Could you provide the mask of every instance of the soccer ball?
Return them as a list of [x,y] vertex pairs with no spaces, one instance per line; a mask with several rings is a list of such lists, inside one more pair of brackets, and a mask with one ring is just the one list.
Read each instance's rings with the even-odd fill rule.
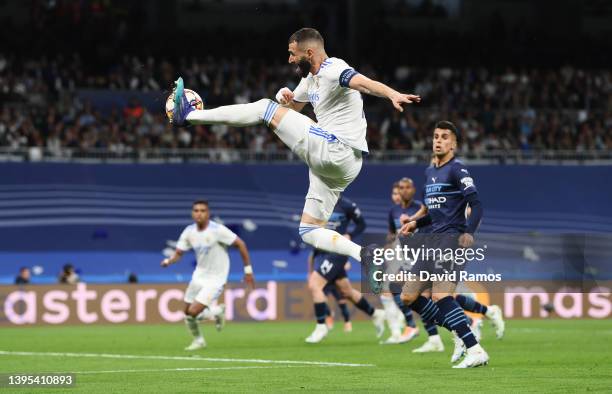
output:
[[[189,89],[185,89],[185,94],[191,106],[195,109],[200,110],[204,108],[203,102],[200,96],[194,91]],[[167,98],[165,107],[167,116],[170,121],[172,121],[173,110],[174,106],[174,92]]]

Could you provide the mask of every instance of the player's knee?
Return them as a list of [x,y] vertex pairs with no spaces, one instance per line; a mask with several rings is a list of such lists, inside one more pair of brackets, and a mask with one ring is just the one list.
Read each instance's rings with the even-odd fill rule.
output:
[[264,109],[266,109],[267,108],[269,104],[274,103],[274,101],[270,99],[266,98],[264,98],[255,102],[258,106]]
[[196,317],[205,309],[195,305],[192,305],[187,309],[186,314],[187,315],[195,318]]
[[301,222],[299,230],[301,238],[305,243],[314,247],[314,248],[318,248],[317,238],[314,231],[319,228],[319,226],[310,224],[311,225],[306,225]]
[[324,285],[318,280],[318,277],[314,272],[310,277],[308,281],[308,287],[311,292],[317,292],[321,291],[322,293]]
[[415,294],[413,294],[402,292],[400,296],[401,301],[406,305],[410,305],[411,304],[415,301],[418,296]]
[[308,282],[308,287],[311,292],[317,291],[320,290],[318,286],[317,285],[313,279],[312,281],[312,276],[311,278]]
[[343,296],[341,297],[350,298],[352,295],[352,291],[353,289],[349,286],[339,286],[340,294]]

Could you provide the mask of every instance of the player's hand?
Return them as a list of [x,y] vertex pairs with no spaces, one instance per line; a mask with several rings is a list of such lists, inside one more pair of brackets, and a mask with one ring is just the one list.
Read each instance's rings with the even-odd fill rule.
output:
[[286,87],[282,87],[277,93],[275,97],[277,102],[281,104],[282,105],[286,105],[292,102],[294,97],[294,95],[292,91],[288,88]]
[[351,238],[350,234],[347,233],[347,234],[342,235],[346,238],[346,239],[351,240]]
[[165,258],[161,263],[161,267],[166,268],[164,267],[168,267],[171,263],[170,264],[170,260],[169,258]]
[[416,221],[411,221],[405,224],[404,224],[400,230],[400,234],[404,235],[408,235],[412,233],[416,230],[417,226],[416,225]]
[[403,113],[403,109],[402,105],[404,104],[419,103],[421,100],[420,96],[411,94],[403,94],[398,92],[394,92],[389,98],[396,110]]
[[249,289],[254,289],[255,287],[254,277],[253,274],[245,274],[244,277],[244,281]]
[[403,214],[401,214],[399,219],[401,224],[405,224],[411,221],[411,217],[409,215]]
[[466,248],[470,247],[473,245],[474,241],[473,235],[468,233],[463,233],[458,239],[459,246]]

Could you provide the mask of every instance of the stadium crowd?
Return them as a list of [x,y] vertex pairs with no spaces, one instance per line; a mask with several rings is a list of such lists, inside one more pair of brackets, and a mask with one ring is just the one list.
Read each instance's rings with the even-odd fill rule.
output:
[[[285,149],[281,141],[263,127],[239,129],[223,126],[201,126],[173,130],[166,121],[163,105],[173,79],[180,74],[185,78],[187,86],[199,92],[208,107],[253,101],[263,97],[274,97],[277,89],[284,86],[294,87],[298,79],[287,64],[259,61],[221,60],[216,58],[182,59],[176,64],[160,58],[124,56],[108,69],[92,69],[82,62],[78,54],[68,56],[46,57],[26,59],[0,55],[0,99],[3,104],[0,110],[0,147],[16,149],[37,146],[58,152],[65,147],[85,152],[94,149],[104,149],[119,154],[152,148],[232,148],[259,152]],[[367,97],[365,106],[368,122],[370,148],[380,150],[426,150],[432,124],[439,119],[448,119],[460,126],[464,148],[474,152],[494,150],[612,150],[612,71],[578,69],[568,66],[557,69],[418,68],[401,66],[383,72],[369,64],[355,64],[358,70],[403,91],[421,94],[423,103],[399,114],[383,100]],[[98,108],[95,101],[80,94],[85,89],[128,95],[132,92],[147,92],[156,105],[146,105],[133,98],[124,107]]]

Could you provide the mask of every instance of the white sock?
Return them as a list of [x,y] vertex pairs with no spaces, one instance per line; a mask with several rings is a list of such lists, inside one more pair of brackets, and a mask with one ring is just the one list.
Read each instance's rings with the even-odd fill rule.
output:
[[394,301],[392,297],[385,295],[381,295],[380,298],[383,308],[385,312],[385,317],[390,330],[392,336],[401,336],[401,324],[397,317],[397,308]]
[[195,339],[203,339],[201,334],[199,325],[197,319],[191,316],[186,316],[184,320],[188,329],[194,338]]
[[303,241],[317,249],[352,257],[358,261],[361,261],[360,253],[361,249],[361,246],[349,240],[337,232],[335,231],[314,225],[305,223],[300,223],[299,231]]
[[206,110],[195,110],[189,113],[186,119],[192,124],[226,124],[231,126],[240,127],[250,126],[262,123],[269,125],[279,105],[273,101],[268,99],[262,99],[253,103],[222,106],[214,109]]
[[477,344],[467,349],[467,353],[469,354],[473,354],[477,353],[484,352],[484,350],[481,346],[481,345],[477,343]]

